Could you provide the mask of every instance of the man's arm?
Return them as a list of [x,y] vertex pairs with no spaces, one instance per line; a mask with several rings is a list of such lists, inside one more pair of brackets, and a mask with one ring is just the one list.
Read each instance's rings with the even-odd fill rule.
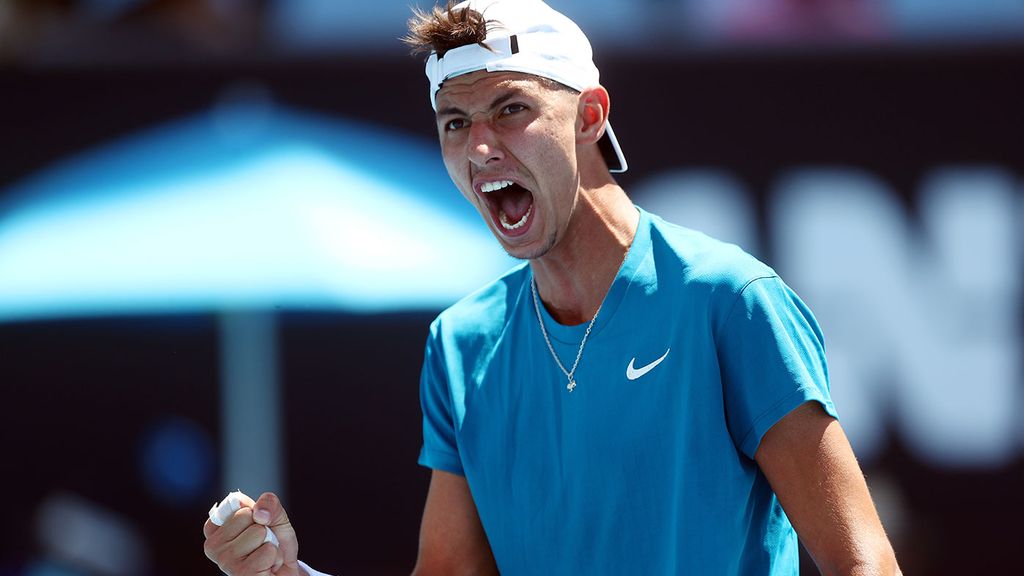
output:
[[465,478],[451,473],[435,470],[432,475],[421,526],[419,550],[414,576],[427,576],[442,575],[446,576],[499,574],[495,562]]
[[755,455],[755,459],[775,492],[805,547],[824,576],[841,575],[901,575],[895,555],[882,526],[869,494],[867,486],[849,443],[840,425],[815,402],[808,402],[794,410],[773,426],[764,436]]

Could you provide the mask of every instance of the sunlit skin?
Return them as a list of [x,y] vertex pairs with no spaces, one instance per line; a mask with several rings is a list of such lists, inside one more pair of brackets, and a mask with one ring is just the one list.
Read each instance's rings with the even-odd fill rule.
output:
[[[599,86],[576,93],[552,88],[526,74],[511,72],[491,73],[480,71],[447,80],[437,95],[437,127],[445,164],[452,181],[479,212],[503,247],[511,256],[531,260],[542,298],[556,319],[569,325],[588,321],[597,309],[632,240],[638,221],[638,213],[609,173],[596,144],[603,132],[609,107],[607,92]],[[521,230],[509,232],[497,221],[481,189],[481,184],[508,179],[533,192],[533,206],[528,220]]]
[[[453,181],[465,197],[476,206],[496,237],[510,255],[523,259],[539,258],[551,249],[567,224],[576,200],[579,184],[574,147],[576,96],[570,92],[551,90],[523,74],[478,72],[448,80],[438,95],[437,126],[446,168]],[[528,235],[509,239],[491,216],[480,189],[482,182],[510,179],[534,192],[535,214]]]

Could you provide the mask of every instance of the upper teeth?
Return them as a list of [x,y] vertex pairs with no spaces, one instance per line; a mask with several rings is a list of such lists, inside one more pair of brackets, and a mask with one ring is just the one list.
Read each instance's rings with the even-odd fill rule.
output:
[[513,182],[508,180],[504,180],[500,181],[492,182],[487,182],[483,183],[481,187],[481,191],[486,193],[502,189],[509,186],[513,184]]

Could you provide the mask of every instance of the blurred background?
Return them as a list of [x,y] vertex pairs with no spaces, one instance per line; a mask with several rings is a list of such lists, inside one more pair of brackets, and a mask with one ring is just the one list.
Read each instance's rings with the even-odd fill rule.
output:
[[[219,573],[203,556],[201,527],[209,506],[229,490],[280,491],[300,532],[303,560],[335,574],[402,574],[411,570],[429,472],[415,465],[421,438],[417,387],[427,325],[438,311],[512,265],[448,180],[441,164],[421,63],[399,43],[411,2],[400,0],[0,0],[0,366],[3,516],[0,526],[0,576],[121,576]],[[826,335],[834,397],[906,574],[1003,574],[1017,571],[1024,498],[1022,283],[1024,267],[1024,0],[550,0],[587,30],[614,104],[612,118],[631,167],[619,180],[639,205],[680,223],[739,244],[777,269],[814,309]]]

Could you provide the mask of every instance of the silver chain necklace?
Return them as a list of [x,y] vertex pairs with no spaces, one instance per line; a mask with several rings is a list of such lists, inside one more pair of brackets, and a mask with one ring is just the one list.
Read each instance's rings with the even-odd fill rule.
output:
[[541,331],[549,350],[557,365],[567,377],[567,389],[571,394],[577,385],[574,375],[581,358],[586,343],[603,304],[603,302],[598,308],[586,329],[571,369],[567,371],[554,349],[547,332],[545,326],[541,313],[539,300],[535,276],[531,280],[531,289],[536,312]]

